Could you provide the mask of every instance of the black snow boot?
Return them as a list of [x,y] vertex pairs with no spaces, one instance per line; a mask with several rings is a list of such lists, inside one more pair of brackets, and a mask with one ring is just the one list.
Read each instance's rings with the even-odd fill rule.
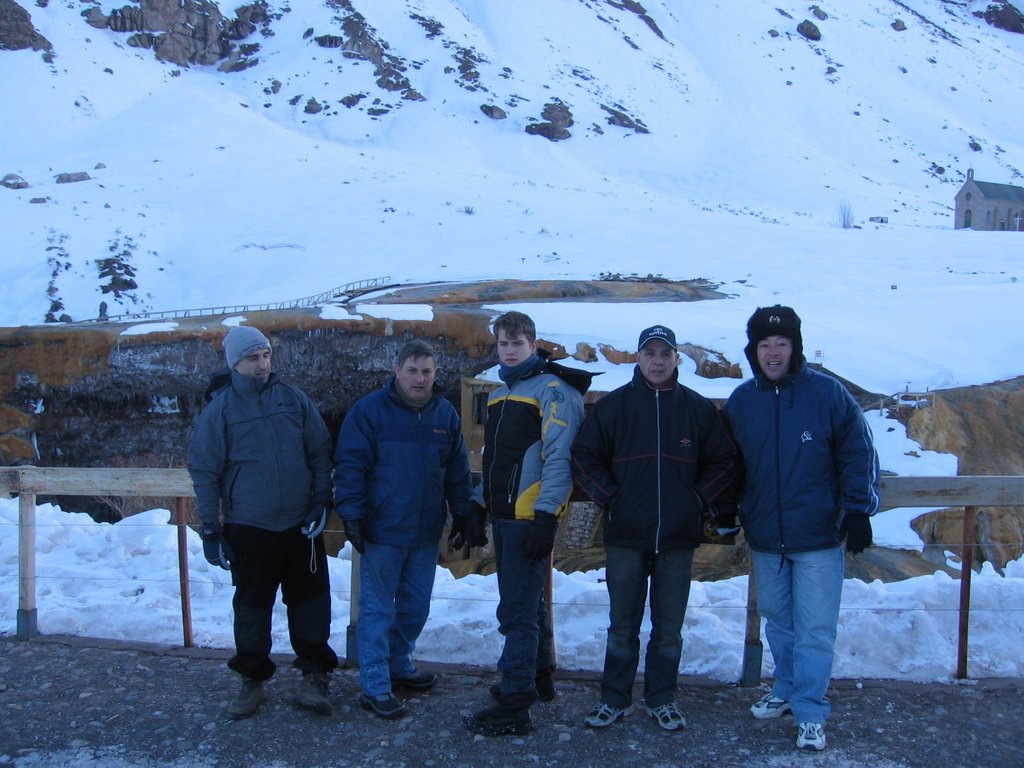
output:
[[464,725],[469,731],[489,737],[512,735],[525,735],[532,731],[532,723],[530,713],[530,706],[536,699],[536,691],[511,693],[499,693],[497,705],[463,718]]
[[[542,702],[552,702],[556,696],[556,691],[552,677],[553,671],[553,667],[548,667],[536,670],[535,685],[537,693],[537,699]],[[500,683],[495,683],[489,687],[489,693],[494,699],[498,700],[501,695],[501,688]]]

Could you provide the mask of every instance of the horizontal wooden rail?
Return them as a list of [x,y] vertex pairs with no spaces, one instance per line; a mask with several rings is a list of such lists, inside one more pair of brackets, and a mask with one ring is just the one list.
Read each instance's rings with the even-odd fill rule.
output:
[[174,468],[92,468],[35,467],[0,468],[0,493],[30,493],[38,495],[114,496],[158,497],[162,496],[187,497],[195,496],[191,480],[186,469]]
[[[185,646],[191,646],[191,616],[187,578],[188,566],[184,532],[184,499],[195,495],[187,470],[180,468],[69,468],[24,466],[0,468],[0,495],[20,495],[18,636],[27,639],[36,634],[35,567],[35,496],[42,495],[176,497],[177,524],[179,528],[179,561]],[[1024,506],[1024,476],[957,476],[947,477],[887,476],[881,480],[881,496],[885,508],[964,506],[963,556],[961,573],[957,676],[962,679],[967,677],[967,646],[973,552],[975,545],[973,534],[974,518],[978,507],[1003,506]],[[759,683],[761,666],[760,618],[757,614],[752,573],[748,585],[748,612],[741,684],[751,686]],[[353,599],[350,619],[348,653],[354,657],[354,626],[358,603]],[[358,594],[358,573],[353,559],[352,594]]]

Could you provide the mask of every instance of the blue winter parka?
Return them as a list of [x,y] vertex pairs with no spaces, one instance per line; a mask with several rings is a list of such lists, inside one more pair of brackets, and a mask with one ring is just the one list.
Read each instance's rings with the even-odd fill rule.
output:
[[843,513],[874,514],[879,508],[879,464],[870,429],[858,404],[839,380],[802,364],[797,371],[774,383],[759,373],[736,388],[723,409],[742,457],[744,468],[739,514],[746,540],[754,551],[778,553],[810,551],[840,546],[839,530]]
[[342,520],[363,519],[366,540],[374,543],[401,546],[418,546],[438,543],[449,511],[454,515],[467,515],[471,488],[470,469],[458,412],[450,402],[436,395],[421,409],[411,407],[395,393],[393,376],[384,388],[375,391],[356,402],[343,421],[335,452],[335,505]]
[[222,515],[225,522],[252,526],[272,531],[281,531],[301,525],[311,511],[329,506],[331,499],[331,438],[322,418],[308,395],[272,373],[267,382],[231,371],[229,380],[226,369],[214,379],[217,384],[231,382],[215,390],[195,424],[188,453],[188,467],[196,495],[197,515],[204,524],[219,524]]

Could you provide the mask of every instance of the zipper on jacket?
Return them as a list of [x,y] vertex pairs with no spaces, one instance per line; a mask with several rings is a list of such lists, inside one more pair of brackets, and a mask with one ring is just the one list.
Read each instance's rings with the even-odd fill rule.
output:
[[781,443],[781,394],[779,386],[775,383],[773,390],[775,397],[775,463],[776,485],[776,498],[780,548],[782,554],[786,550],[783,512],[781,458],[782,458]]
[[660,390],[654,390],[655,395],[656,425],[656,458],[657,464],[656,477],[657,521],[655,541],[655,555],[660,551],[660,534],[662,523],[662,449],[661,430],[660,407]]
[[[498,439],[503,419],[505,408],[509,398],[511,397],[512,387],[508,386],[508,394],[503,400],[499,410],[497,422],[495,425],[493,435],[493,445],[490,446],[491,450],[491,455],[488,462],[487,471],[487,487],[490,492],[490,496],[494,496],[495,490],[493,480],[493,471],[497,454]],[[493,516],[497,514],[491,498],[486,498],[485,501],[488,509]]]

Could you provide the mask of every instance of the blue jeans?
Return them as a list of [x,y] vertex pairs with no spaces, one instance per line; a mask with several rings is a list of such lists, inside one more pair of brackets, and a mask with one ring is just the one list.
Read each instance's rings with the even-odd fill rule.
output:
[[437,544],[410,547],[379,544],[367,542],[360,561],[359,615],[356,634],[362,691],[369,697],[391,693],[391,679],[411,677],[417,673],[411,658],[418,638],[427,620],[439,549]]
[[500,632],[506,639],[497,665],[502,677],[500,688],[503,693],[513,693],[535,691],[535,679],[537,670],[553,666],[552,628],[544,591],[550,572],[549,558],[527,559],[524,549],[524,541],[532,523],[528,520],[494,520],[492,527],[499,594],[499,602],[496,613]]
[[765,632],[775,664],[773,695],[790,702],[796,722],[826,723],[831,707],[826,697],[831,675],[844,573],[845,555],[842,547],[788,554],[752,552],[752,561],[756,584],[758,610],[766,620]]
[[674,701],[682,644],[681,632],[691,584],[693,549],[674,549],[655,553],[631,548],[608,546],[606,550],[606,580],[610,603],[610,618],[600,700],[613,707],[624,708],[632,704],[632,690],[639,661],[640,631],[646,608],[648,582],[650,578],[650,611],[652,628],[645,655],[644,694],[645,703],[652,708]]

